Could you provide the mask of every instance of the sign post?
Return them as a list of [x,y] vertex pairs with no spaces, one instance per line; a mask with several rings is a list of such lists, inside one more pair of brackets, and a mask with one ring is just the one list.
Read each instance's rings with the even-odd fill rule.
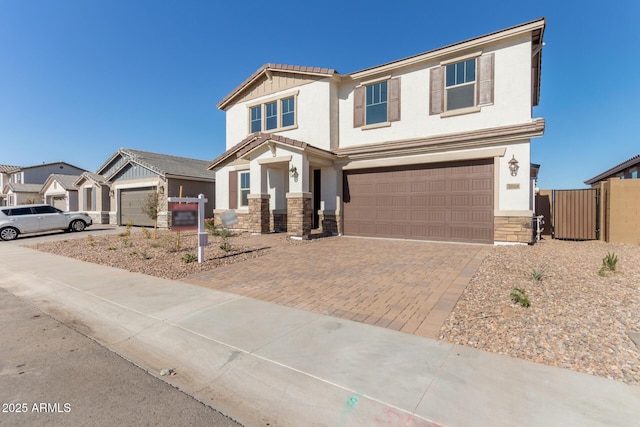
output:
[[[185,230],[198,230],[198,262],[201,263],[204,261],[204,247],[208,245],[208,234],[204,228],[204,211],[205,203],[208,201],[202,193],[197,198],[191,197],[168,197],[168,202],[188,203],[184,205],[180,204],[175,204],[171,205],[172,218],[171,225],[171,229],[180,231]],[[193,204],[197,202],[197,218],[194,214],[196,210]]]

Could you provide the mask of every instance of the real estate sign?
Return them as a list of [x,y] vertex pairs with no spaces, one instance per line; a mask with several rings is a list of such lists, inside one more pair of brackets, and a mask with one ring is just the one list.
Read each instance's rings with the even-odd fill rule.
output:
[[198,203],[186,203],[182,204],[176,203],[171,203],[171,231],[179,231],[198,230]]

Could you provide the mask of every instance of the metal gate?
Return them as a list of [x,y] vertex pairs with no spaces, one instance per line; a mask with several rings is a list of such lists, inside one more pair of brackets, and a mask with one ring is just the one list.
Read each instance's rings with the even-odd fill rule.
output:
[[554,190],[552,195],[553,203],[553,236],[557,239],[580,240],[595,240],[599,239],[599,189],[593,187],[592,189],[570,190]]

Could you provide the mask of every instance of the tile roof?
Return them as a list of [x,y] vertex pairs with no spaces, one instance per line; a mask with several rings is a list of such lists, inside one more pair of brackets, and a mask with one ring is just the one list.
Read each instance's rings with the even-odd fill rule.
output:
[[139,164],[163,176],[172,176],[192,178],[199,178],[209,180],[215,180],[215,174],[207,169],[208,161],[204,160],[195,159],[137,150],[122,148],[118,151],[126,156],[131,161]]
[[619,172],[628,168],[636,165],[640,165],[640,154],[639,154],[619,164],[596,176],[588,180],[584,181],[584,183],[590,185],[608,178],[611,177]]
[[14,192],[22,192],[39,193],[42,188],[42,184],[34,184],[14,183],[7,183],[4,188],[8,188]]
[[4,165],[0,165],[0,173],[10,173],[21,169],[22,168],[18,166]]
[[292,146],[305,150],[309,147],[333,155],[333,152],[321,149],[305,142],[289,138],[276,134],[258,132],[250,135],[239,143],[223,153],[207,165],[208,169],[210,170],[220,165],[232,157],[234,158],[238,158],[257,147],[269,141],[273,141]]
[[52,174],[51,174],[47,180],[54,179],[66,190],[75,190],[75,183],[81,175]]
[[230,93],[226,96],[217,104],[217,108],[221,108],[230,100],[242,91],[261,75],[269,71],[277,71],[290,73],[319,75],[325,75],[328,77],[335,75],[339,75],[336,70],[327,68],[304,66],[277,64],[266,63],[245,80]]

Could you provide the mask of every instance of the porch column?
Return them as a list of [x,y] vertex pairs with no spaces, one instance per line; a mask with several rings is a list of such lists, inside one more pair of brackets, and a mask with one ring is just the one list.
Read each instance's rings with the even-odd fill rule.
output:
[[286,194],[287,202],[287,232],[291,237],[305,240],[310,237],[312,224],[312,194],[309,192],[291,192]]
[[250,194],[247,196],[248,200],[248,206],[249,210],[248,221],[249,231],[253,233],[258,233],[260,234],[269,233],[270,229],[269,208],[269,194]]

